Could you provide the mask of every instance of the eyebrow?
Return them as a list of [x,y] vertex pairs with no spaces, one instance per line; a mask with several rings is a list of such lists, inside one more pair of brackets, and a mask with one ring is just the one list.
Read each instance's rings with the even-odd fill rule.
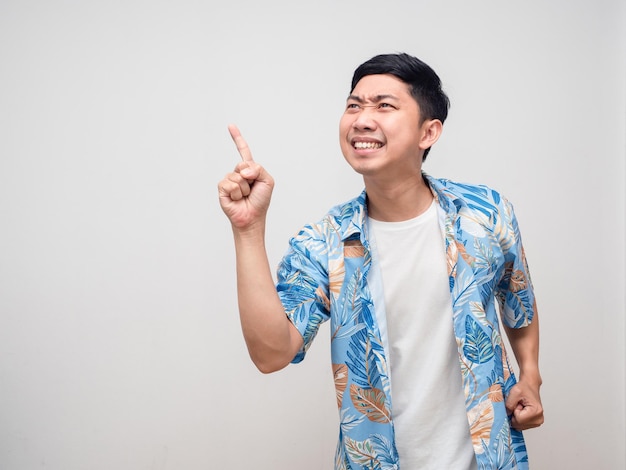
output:
[[[397,101],[399,99],[395,96],[390,94],[382,94],[374,96],[371,100],[375,103],[376,103],[386,99],[392,99]],[[351,100],[355,101],[359,103],[364,103],[366,100],[357,95],[352,95],[352,94],[348,96],[347,101]]]

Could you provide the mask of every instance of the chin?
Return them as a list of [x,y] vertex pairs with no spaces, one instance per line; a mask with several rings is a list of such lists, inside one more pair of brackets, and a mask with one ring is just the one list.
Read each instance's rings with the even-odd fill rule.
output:
[[366,162],[360,161],[362,162],[356,162],[348,160],[348,163],[355,172],[363,176],[374,175],[377,173],[377,169],[371,165]]

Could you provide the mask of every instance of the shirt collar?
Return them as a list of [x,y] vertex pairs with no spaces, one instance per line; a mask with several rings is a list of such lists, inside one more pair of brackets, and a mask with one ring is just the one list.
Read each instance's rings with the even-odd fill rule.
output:
[[424,176],[438,205],[449,215],[454,215],[458,212],[459,204],[461,201],[458,196],[449,189],[446,184],[448,180],[434,178],[424,173]]
[[339,216],[340,224],[340,231],[342,242],[352,238],[359,238],[363,241],[363,236],[366,224],[367,216],[367,207],[366,203],[367,197],[364,189],[359,196],[341,207],[341,212]]
[[[367,215],[367,196],[364,189],[360,195],[341,208],[340,221],[340,230],[342,241],[359,237],[363,243],[365,239]],[[456,214],[458,210],[458,204],[454,202],[460,198],[449,190],[446,185],[446,180],[440,180],[432,177],[424,173],[424,177],[428,184],[438,205],[448,214]]]

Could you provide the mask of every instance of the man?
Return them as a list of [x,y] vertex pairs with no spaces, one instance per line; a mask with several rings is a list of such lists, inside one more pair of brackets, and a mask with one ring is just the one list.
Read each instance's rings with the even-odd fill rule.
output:
[[[358,198],[333,208],[321,221],[306,226],[292,239],[278,270],[278,283],[274,286],[264,245],[266,215],[274,182],[268,172],[253,160],[249,148],[236,127],[229,128],[243,161],[218,184],[221,206],[231,222],[236,247],[238,295],[242,329],[252,360],[262,372],[271,372],[302,360],[321,323],[330,319],[332,359],[340,418],[340,433],[335,469],[528,469],[526,450],[521,430],[543,424],[538,361],[539,332],[535,302],[517,223],[510,203],[493,189],[436,179],[422,173],[422,162],[441,134],[450,104],[433,69],[418,59],[402,53],[376,56],[357,68],[340,126],[340,145],[347,163],[363,177],[365,190]],[[500,331],[496,300],[500,316],[521,371],[518,383],[510,369]]]

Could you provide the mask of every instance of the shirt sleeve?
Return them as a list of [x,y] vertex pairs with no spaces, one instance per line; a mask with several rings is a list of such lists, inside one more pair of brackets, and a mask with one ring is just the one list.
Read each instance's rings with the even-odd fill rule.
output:
[[326,245],[321,234],[310,226],[304,228],[297,236],[291,239],[289,248],[279,265],[277,272],[277,292],[288,317],[303,337],[303,346],[291,362],[295,363],[302,361],[317,333],[321,324],[330,317],[328,297],[329,282],[328,278]]
[[500,243],[504,256],[504,270],[503,275],[497,287],[496,293],[503,322],[510,328],[521,328],[527,326],[532,322],[536,309],[536,303],[529,271],[521,238],[519,227],[514,213],[513,206],[508,200],[502,198],[499,205],[499,212],[500,220],[496,222],[496,230],[501,236]]

